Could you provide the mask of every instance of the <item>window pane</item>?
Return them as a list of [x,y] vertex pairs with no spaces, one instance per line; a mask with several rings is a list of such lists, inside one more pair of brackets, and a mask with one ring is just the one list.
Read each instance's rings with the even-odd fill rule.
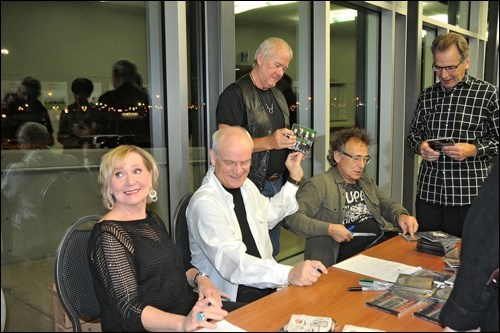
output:
[[335,131],[348,127],[356,126],[364,128],[372,135],[374,142],[370,149],[370,154],[375,161],[366,167],[366,173],[376,179],[378,159],[377,148],[379,110],[378,63],[378,44],[373,42],[378,40],[379,21],[378,14],[360,8],[356,9],[343,6],[336,3],[330,3],[330,10],[330,129],[332,138]]
[[188,53],[189,99],[188,106],[189,136],[190,156],[189,154],[190,170],[190,191],[194,191],[200,186],[207,169],[207,161],[206,124],[208,115],[206,105],[206,80],[204,74],[205,70],[203,64],[207,63],[203,58],[205,54],[204,33],[204,21],[202,13],[205,7],[203,2],[187,2],[187,13]]
[[[151,64],[148,58],[148,42],[147,11],[152,2],[137,1],[123,2],[25,2],[1,1],[2,46],[9,49],[9,55],[2,54],[1,82],[2,104],[2,213],[2,284],[8,304],[19,304],[15,311],[8,311],[6,331],[54,331],[53,313],[51,293],[54,276],[54,255],[63,233],[69,225],[79,217],[90,214],[104,214],[97,177],[101,156],[118,144],[131,143],[144,147],[156,155],[165,150],[164,143],[155,139],[157,133],[151,133],[149,116],[154,112],[159,119],[163,119],[163,107],[154,103],[161,91],[148,91],[153,88],[150,80]],[[157,212],[168,222],[167,174],[164,160],[158,160],[162,183],[158,192],[162,203],[148,207]],[[112,75],[114,64],[119,75]],[[121,58],[128,61],[117,63]]]
[[423,1],[423,15],[428,18],[452,25],[459,27],[463,29],[469,29],[470,1]]

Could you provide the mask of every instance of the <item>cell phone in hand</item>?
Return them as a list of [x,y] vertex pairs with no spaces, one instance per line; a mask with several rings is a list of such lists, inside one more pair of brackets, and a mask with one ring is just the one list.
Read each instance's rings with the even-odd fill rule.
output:
[[427,141],[429,145],[433,150],[437,151],[441,151],[443,146],[450,146],[455,144],[453,139],[451,138],[438,138],[434,139],[428,139]]

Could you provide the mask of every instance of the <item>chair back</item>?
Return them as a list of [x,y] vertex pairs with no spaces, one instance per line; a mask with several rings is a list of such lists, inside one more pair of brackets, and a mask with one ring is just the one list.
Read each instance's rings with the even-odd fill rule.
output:
[[80,323],[80,319],[87,321],[94,321],[100,318],[100,308],[94,288],[93,280],[87,255],[88,244],[92,229],[94,224],[100,220],[101,216],[97,215],[89,215],[80,218],[73,223],[65,232],[56,253],[55,266],[55,280],[56,288],[62,303],[72,323],[74,332],[81,332],[82,328]]
[[182,197],[178,204],[174,213],[173,239],[176,244],[181,248],[182,255],[185,260],[191,261],[191,255],[189,243],[189,236],[187,222],[186,213],[187,207],[192,196],[194,192],[190,192]]
[[44,241],[47,248],[48,253],[43,253],[44,257],[54,256],[54,252],[62,237],[72,221],[76,221],[80,217],[90,215],[94,212],[102,213],[102,206],[101,197],[96,178],[91,177],[90,173],[86,170],[80,170],[76,171],[64,171],[52,176],[43,189],[41,193],[41,200],[40,215],[42,218],[40,228],[43,228]]

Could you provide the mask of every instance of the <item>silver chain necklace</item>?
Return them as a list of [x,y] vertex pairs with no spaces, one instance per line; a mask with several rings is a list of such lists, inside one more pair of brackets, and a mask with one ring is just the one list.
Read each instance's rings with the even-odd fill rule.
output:
[[260,88],[258,88],[250,72],[249,75],[253,84],[256,88],[259,94],[260,99],[262,103],[262,105],[263,103],[270,114],[273,114],[274,110],[274,104],[272,100],[273,99],[271,95],[271,107],[269,107],[265,100],[263,96]]

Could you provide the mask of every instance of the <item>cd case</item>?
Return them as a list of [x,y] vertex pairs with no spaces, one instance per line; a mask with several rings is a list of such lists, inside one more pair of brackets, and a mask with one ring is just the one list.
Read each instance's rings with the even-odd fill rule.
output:
[[413,235],[409,234],[404,234],[400,232],[399,235],[404,239],[409,242],[416,242],[418,240],[419,236],[416,234]]
[[406,311],[419,302],[414,298],[396,294],[396,293],[389,291],[377,297],[367,302],[366,301],[366,305],[385,312],[398,316]]
[[291,149],[295,151],[300,151],[307,155],[311,148],[315,137],[317,133],[317,131],[303,126],[298,124],[293,124],[291,129],[294,133],[296,140],[292,148]]
[[284,328],[284,332],[330,332],[334,331],[337,326],[336,322],[330,317],[323,317],[293,314],[292,314],[289,322]]
[[428,139],[427,141],[429,145],[432,149],[437,151],[441,151],[444,146],[447,146],[454,145],[454,140],[451,138],[438,138],[434,139]]
[[419,232],[415,233],[420,237],[418,238],[423,238],[431,242],[448,243],[455,243],[461,241],[461,238],[452,235],[442,231],[421,231],[423,232]]
[[434,286],[434,281],[435,277],[433,276],[412,275],[410,274],[400,273],[396,281],[393,286],[402,290],[415,291],[413,290],[421,291],[419,290],[428,291],[432,291]]
[[436,300],[431,302],[423,308],[413,313],[413,315],[419,318],[427,320],[437,324],[441,324],[439,320],[440,313],[445,303],[446,302],[438,301]]

